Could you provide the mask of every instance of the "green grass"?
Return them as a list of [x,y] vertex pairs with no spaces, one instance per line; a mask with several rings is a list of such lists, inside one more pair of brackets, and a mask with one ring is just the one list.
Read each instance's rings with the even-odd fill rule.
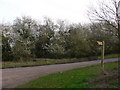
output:
[[[48,75],[43,77],[41,77],[26,84],[22,86],[19,86],[19,88],[87,88],[91,87],[95,85],[94,83],[89,83],[89,81],[94,79],[100,76],[101,74],[100,70],[100,66],[98,65],[96,66],[91,66],[83,68],[76,69],[64,72],[53,74]],[[113,62],[115,63],[111,63],[105,64],[105,70],[109,72],[114,71],[118,69],[118,62]]]
[[114,79],[108,81],[110,86],[110,88],[118,88],[119,87],[118,84],[118,80]]
[[106,54],[105,59],[110,58],[115,58],[119,56],[120,56],[120,54],[109,54],[111,55],[107,55]]
[[[118,58],[116,57],[120,56],[120,54],[108,54],[107,56],[106,54],[104,58],[106,59],[113,58]],[[101,56],[97,57],[100,59],[101,59]]]
[[[2,62],[2,68],[9,68],[22,67],[35,66],[45,65],[56,64],[70,63],[76,62],[89,61],[89,59],[87,58],[72,58],[68,59],[39,59],[39,60],[35,62],[31,61],[24,61],[20,62],[22,61],[18,61],[14,62],[16,61],[8,62]],[[113,54],[109,55],[106,55],[105,58],[114,58],[118,57],[118,54]],[[100,55],[99,58],[100,60]]]
[[86,59],[85,58],[75,59],[77,58],[73,58],[71,59],[40,59],[37,61],[24,61],[20,62],[22,61],[18,61],[14,62],[16,61],[8,62],[2,62],[2,68],[9,68],[22,67],[35,66],[48,65],[53,64],[57,64],[70,63],[77,62],[86,61]]

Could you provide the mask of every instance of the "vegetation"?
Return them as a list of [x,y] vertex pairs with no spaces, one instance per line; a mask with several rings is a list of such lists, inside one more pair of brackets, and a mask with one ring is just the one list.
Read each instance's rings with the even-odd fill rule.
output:
[[[57,74],[52,74],[42,77],[41,77],[26,84],[18,87],[22,88],[92,88],[97,86],[97,84],[100,85],[98,84],[100,83],[96,83],[93,81],[98,79],[96,78],[99,78],[101,76],[100,67],[101,66],[96,65],[98,66],[91,66],[83,68],[71,70],[70,71],[55,73]],[[118,71],[118,62],[113,62],[115,63],[111,63],[105,64],[105,70],[109,73],[113,72]],[[108,82],[106,83],[109,83],[110,87],[107,88],[118,88],[118,83],[116,82],[112,82],[111,80],[112,84]],[[103,81],[105,79],[104,77]]]
[[[109,1],[108,5],[104,3],[99,3],[102,5],[97,5],[97,7],[92,9],[90,8],[89,14],[89,18],[93,22],[85,24],[67,23],[66,21],[60,20],[55,21],[49,18],[44,18],[43,22],[39,22],[42,20],[35,20],[30,17],[26,16],[16,18],[13,22],[12,24],[8,24],[0,23],[0,32],[3,32],[0,35],[2,39],[0,43],[2,47],[0,47],[0,50],[2,50],[2,55],[0,52],[0,57],[2,57],[2,68],[6,68],[21,67],[30,66],[45,65],[52,64],[67,63],[93,60],[100,59],[101,51],[102,47],[97,44],[97,41],[104,41],[105,43],[105,55],[109,55],[104,58],[114,58],[119,56],[120,50],[120,17],[118,11],[119,9],[118,0],[112,0],[111,4]],[[117,75],[103,77],[105,79],[97,83],[95,82],[101,79],[98,79],[101,75],[99,68],[101,66],[92,66],[90,67],[82,68],[50,75],[42,77],[38,79],[26,84],[20,87],[31,88],[78,88],[101,87],[99,86],[102,82],[103,85],[104,80],[105,80],[108,79],[109,83],[107,83],[108,87],[113,87],[118,88],[117,82],[115,81],[117,76]],[[111,63],[105,65],[105,70],[106,68],[107,72],[111,74],[117,71],[118,67],[117,68],[118,63]],[[95,81],[92,79],[96,79]]]
[[[90,9],[89,13],[90,19],[93,23],[83,24],[83,25],[79,23],[78,24],[72,23],[69,24],[68,22],[61,20],[53,21],[52,19],[48,18],[44,18],[43,22],[37,21],[33,19],[30,17],[25,16],[16,18],[13,22],[13,24],[0,24],[0,33],[2,30],[2,60],[5,61],[9,61],[16,62],[18,61],[23,62],[27,62],[32,61],[36,58],[48,58],[53,59],[74,58],[81,58],[93,56],[100,56],[101,52],[101,46],[97,45],[96,41],[105,41],[105,54],[115,54],[120,52],[119,44],[120,36],[120,30],[119,17],[117,12],[118,10],[118,3],[116,0],[112,0],[113,3],[111,4],[112,6],[102,3],[102,6],[98,4],[98,9],[94,8],[95,9]],[[67,61],[70,62],[72,61]]]
[[92,7],[91,9],[90,7],[89,14],[88,12],[90,20],[93,22],[99,22],[104,23],[109,26],[109,31],[113,32],[116,31],[117,32],[116,35],[120,41],[120,23],[119,19],[120,21],[119,8],[119,3],[120,1],[118,0],[110,0],[109,3],[107,2],[108,3],[102,2],[99,1],[99,5],[98,3],[97,8]]
[[91,24],[86,25],[76,24],[68,24],[64,21],[54,22],[51,20],[47,18],[46,17],[43,24],[41,24],[34,20],[29,17],[23,17],[21,18],[17,18],[12,25],[1,25],[0,27],[2,27],[2,49],[3,55],[2,53],[3,59],[3,61],[21,61],[28,60],[31,58],[78,58],[92,56],[96,56],[100,55],[101,51],[100,48],[102,48],[98,45],[97,45],[96,41],[105,41],[105,54],[107,54],[118,53],[119,51],[118,46],[117,48],[119,41],[118,43],[118,38],[116,37],[116,33],[118,33],[114,31],[114,32],[109,31],[109,28],[113,29],[110,26],[105,23],[100,23],[102,22]]
[[9,42],[7,37],[4,37],[2,34],[2,57],[3,55],[2,59],[3,61],[12,60],[13,59],[13,55]]
[[[2,65],[2,67],[0,67],[1,68],[12,68],[21,67],[36,66],[46,65],[57,64],[62,64],[69,63],[80,62],[87,61],[96,60],[97,58],[97,57],[93,58],[94,57],[86,57],[82,58],[73,58],[59,59],[54,59],[40,58],[29,61],[24,60],[26,61],[14,61],[10,62],[12,61],[2,62],[0,65]],[[117,58],[118,56],[118,54],[113,54],[109,55],[107,55],[105,56],[106,60],[108,58]],[[100,55],[98,58],[99,59],[100,59]]]

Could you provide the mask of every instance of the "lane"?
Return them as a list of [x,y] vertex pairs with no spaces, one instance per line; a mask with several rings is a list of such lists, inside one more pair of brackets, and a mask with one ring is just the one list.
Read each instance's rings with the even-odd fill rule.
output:
[[[79,68],[88,66],[100,64],[100,60],[96,60],[94,61],[90,61],[82,62],[74,63],[62,64],[50,65],[38,66],[30,67],[26,67],[14,68],[2,69],[2,87],[5,88],[13,88],[15,87],[26,83],[39,77],[47,75],[52,73],[61,72],[69,70],[76,68]],[[118,61],[118,58],[115,58],[111,59],[107,59],[104,61],[105,63]]]

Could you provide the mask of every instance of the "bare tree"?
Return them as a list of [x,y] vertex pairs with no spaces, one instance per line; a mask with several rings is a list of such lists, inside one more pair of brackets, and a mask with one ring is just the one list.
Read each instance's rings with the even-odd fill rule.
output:
[[118,4],[119,0],[111,0],[111,1],[107,3],[103,2],[99,2],[98,6],[95,8],[90,8],[90,10],[88,10],[88,15],[91,21],[94,22],[96,21],[99,22],[107,23],[108,25],[109,27],[109,25],[113,27],[117,34],[116,34],[118,37],[120,41],[120,20],[119,22],[120,18],[119,20],[120,17],[118,15],[118,9],[119,5]]
[[[95,7],[97,8],[90,8],[90,10],[88,12],[89,17],[92,22],[98,21],[96,22],[104,23],[108,25],[108,28],[112,26],[114,29],[109,29],[110,33],[112,30],[113,34],[115,30],[116,34],[117,38],[118,36],[119,42],[120,43],[120,24],[119,9],[120,11],[119,7],[120,7],[119,5],[120,1],[118,0],[111,0],[111,1],[106,3],[104,2],[99,2],[99,4]],[[104,65],[103,62],[104,57],[101,61],[101,65],[103,70],[101,71],[105,74],[106,74],[103,68]],[[120,44],[119,44],[118,46],[120,46]],[[119,49],[120,51],[120,48]]]

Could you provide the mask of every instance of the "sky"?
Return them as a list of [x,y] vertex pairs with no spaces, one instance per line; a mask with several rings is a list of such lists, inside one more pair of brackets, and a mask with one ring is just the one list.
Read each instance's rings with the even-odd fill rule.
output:
[[0,23],[13,22],[16,18],[17,17],[25,16],[29,16],[34,19],[41,20],[44,18],[42,17],[48,17],[55,20],[59,19],[66,20],[70,22],[77,23],[85,23],[89,22],[88,15],[87,17],[87,12],[88,8],[92,5],[93,1],[95,4],[97,0],[0,0]]

